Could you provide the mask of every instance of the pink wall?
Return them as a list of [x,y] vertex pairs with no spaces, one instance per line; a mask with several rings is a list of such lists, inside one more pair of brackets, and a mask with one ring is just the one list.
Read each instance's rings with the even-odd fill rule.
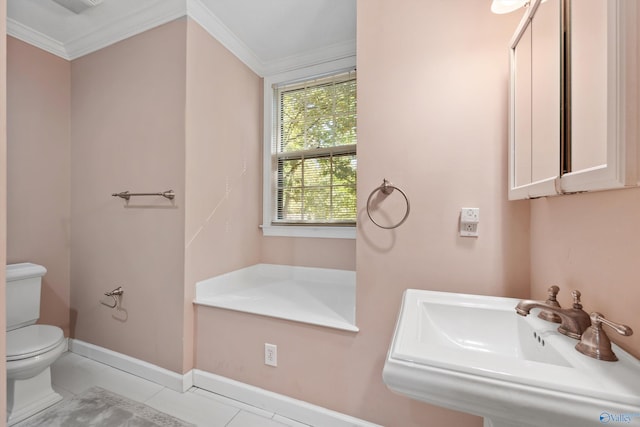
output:
[[7,80],[8,125],[7,129],[8,157],[8,218],[7,263],[32,262],[45,266],[48,270],[43,280],[40,322],[60,326],[68,337],[69,331],[70,283],[70,253],[69,249],[70,223],[70,63],[58,57],[9,36],[7,46],[8,65]]
[[[185,139],[186,19],[179,19],[73,61],[71,65],[71,261],[71,282],[72,334],[75,338],[135,357],[179,373],[183,367],[185,170]],[[158,192],[170,189],[176,192],[174,202],[157,197],[134,198],[127,204],[124,200],[112,197],[112,193],[127,190],[134,192]],[[104,293],[118,286],[124,289],[123,310],[118,312],[98,303]]]
[[[433,426],[480,426],[480,418],[427,405],[393,394],[382,384],[382,369],[404,288],[418,288],[525,297],[529,294],[529,202],[507,202],[506,187],[508,42],[519,17],[491,15],[487,4],[473,0],[433,2],[366,0],[358,3],[359,142],[358,203],[360,213],[357,245],[357,322],[361,332],[355,334],[221,310],[197,308],[196,367],[388,426],[423,426],[426,422]],[[377,229],[367,218],[363,208],[368,195],[386,177],[403,189],[411,200],[411,215],[405,224],[393,231]],[[480,238],[464,239],[457,236],[458,213],[462,206],[481,207]],[[278,344],[279,365],[276,369],[263,365],[262,352],[264,341]],[[390,197],[387,204],[382,201],[380,215],[396,216],[398,199]],[[316,254],[322,252],[309,246],[305,248]]]
[[262,242],[262,255],[261,262],[274,264],[293,265],[322,268],[332,268],[348,270],[356,270],[355,259],[355,251],[356,243],[354,239],[301,238],[273,237],[263,237]]
[[261,193],[261,79],[196,23],[190,19],[187,26],[186,91],[186,136],[185,251],[184,344],[185,354],[183,371],[193,368],[193,342],[195,282],[260,262],[260,243]]
[[[6,327],[5,312],[5,295],[6,253],[7,203],[7,191],[6,174],[0,174],[0,284],[0,290],[0,328],[1,334],[0,343],[0,354],[6,354],[5,331]],[[0,0],[0,170],[6,170],[7,163],[6,148],[6,113],[7,109],[6,94],[6,60],[7,56],[6,47],[6,0]],[[5,358],[1,358],[0,363],[0,414],[6,414],[6,362]],[[0,427],[4,427],[6,423],[5,417],[0,417]]]

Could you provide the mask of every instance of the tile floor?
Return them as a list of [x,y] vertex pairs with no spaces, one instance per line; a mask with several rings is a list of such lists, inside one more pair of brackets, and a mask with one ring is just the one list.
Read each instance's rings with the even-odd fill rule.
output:
[[307,425],[255,407],[194,387],[183,394],[146,380],[76,354],[67,351],[52,366],[52,378],[53,388],[65,398],[70,398],[93,386],[98,386],[144,404],[201,427],[308,427]]

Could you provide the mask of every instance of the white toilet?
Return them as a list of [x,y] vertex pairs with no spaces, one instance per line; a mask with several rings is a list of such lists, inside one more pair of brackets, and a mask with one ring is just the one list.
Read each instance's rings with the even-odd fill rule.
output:
[[40,311],[41,278],[47,272],[43,266],[29,263],[7,265],[6,278],[6,358],[7,380],[7,425],[10,426],[62,400],[62,396],[52,390],[51,382],[50,365],[65,351],[66,343],[62,329],[49,325],[36,325]]

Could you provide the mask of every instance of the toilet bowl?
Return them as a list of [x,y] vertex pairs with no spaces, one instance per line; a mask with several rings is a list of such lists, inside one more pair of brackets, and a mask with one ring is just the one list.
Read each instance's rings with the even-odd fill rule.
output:
[[52,389],[50,366],[66,349],[66,341],[62,330],[56,326],[34,324],[39,317],[41,278],[47,271],[44,267],[28,263],[7,265],[7,299],[6,365],[7,379],[7,425],[10,426],[25,419],[62,400],[61,396]]
[[34,325],[7,332],[6,349],[6,358],[7,374],[15,379],[26,379],[34,376],[40,373],[61,355],[65,348],[65,343],[64,336],[60,328],[48,325]]

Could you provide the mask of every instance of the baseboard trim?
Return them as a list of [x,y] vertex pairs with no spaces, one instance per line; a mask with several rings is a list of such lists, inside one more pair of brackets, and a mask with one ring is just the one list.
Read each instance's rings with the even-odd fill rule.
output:
[[98,346],[75,339],[69,339],[69,351],[113,367],[169,388],[179,392],[185,392],[193,385],[192,374],[192,370],[183,375],[174,372],[141,360]]
[[192,372],[194,386],[265,410],[302,423],[314,426],[339,427],[381,427],[381,426],[353,417],[299,400],[214,374],[194,368]]
[[68,342],[69,351],[153,382],[179,392],[185,392],[193,386],[203,389],[282,416],[308,425],[328,427],[382,427],[375,424],[312,404],[201,370],[194,369],[182,375],[141,360],[96,345],[70,338]]

